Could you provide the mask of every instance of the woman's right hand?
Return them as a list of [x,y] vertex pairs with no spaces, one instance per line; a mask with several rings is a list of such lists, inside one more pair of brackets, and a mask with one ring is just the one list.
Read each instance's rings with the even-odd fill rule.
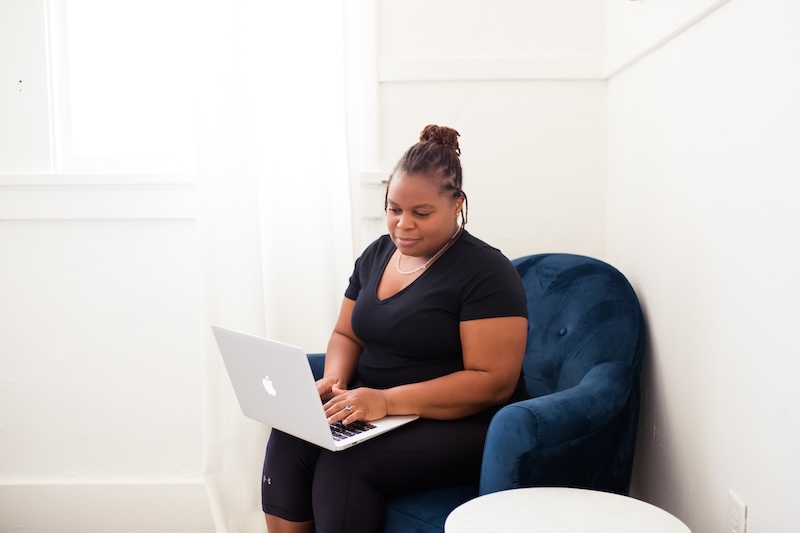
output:
[[[332,376],[328,376],[316,381],[317,389],[320,397],[323,401],[327,401],[343,391],[347,390],[347,384],[343,379]],[[333,390],[335,386],[337,390],[335,394]]]

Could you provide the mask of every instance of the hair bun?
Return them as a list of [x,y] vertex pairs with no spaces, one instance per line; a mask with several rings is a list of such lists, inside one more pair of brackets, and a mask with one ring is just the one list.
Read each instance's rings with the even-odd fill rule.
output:
[[459,133],[455,130],[449,127],[434,125],[429,125],[424,128],[420,134],[420,142],[428,142],[440,144],[450,148],[460,155],[461,151],[460,150],[458,141]]

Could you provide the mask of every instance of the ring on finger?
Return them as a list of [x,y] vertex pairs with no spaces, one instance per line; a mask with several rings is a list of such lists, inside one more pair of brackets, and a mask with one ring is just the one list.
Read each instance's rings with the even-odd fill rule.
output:
[[353,407],[352,405],[348,405],[344,408],[348,411],[352,412]]

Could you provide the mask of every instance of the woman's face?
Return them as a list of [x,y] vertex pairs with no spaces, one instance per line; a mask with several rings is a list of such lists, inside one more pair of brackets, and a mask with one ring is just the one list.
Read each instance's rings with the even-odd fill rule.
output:
[[440,192],[438,180],[411,174],[398,174],[393,177],[389,185],[387,200],[387,226],[389,234],[397,248],[402,254],[415,257],[431,257],[454,235],[458,227],[458,215],[464,198],[454,199]]

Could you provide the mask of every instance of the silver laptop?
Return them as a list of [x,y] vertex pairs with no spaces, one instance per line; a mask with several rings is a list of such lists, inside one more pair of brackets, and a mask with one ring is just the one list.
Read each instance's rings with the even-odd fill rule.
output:
[[311,369],[305,352],[298,347],[213,325],[212,329],[243,414],[284,432],[332,451],[340,451],[417,419],[417,415],[401,416],[389,416],[377,421],[344,425],[340,424],[328,425]]

